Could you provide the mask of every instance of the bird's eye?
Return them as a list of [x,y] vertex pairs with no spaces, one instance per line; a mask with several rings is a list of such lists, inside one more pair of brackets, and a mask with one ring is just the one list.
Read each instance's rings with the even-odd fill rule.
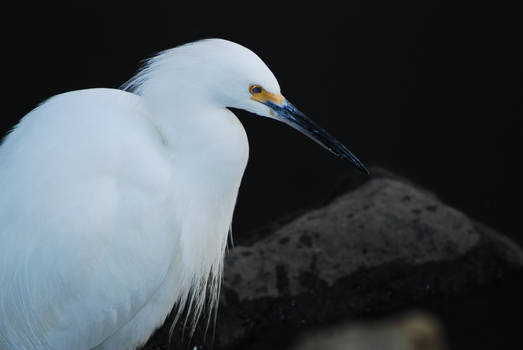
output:
[[262,87],[258,85],[252,85],[250,88],[251,95],[252,94],[257,94],[262,92]]

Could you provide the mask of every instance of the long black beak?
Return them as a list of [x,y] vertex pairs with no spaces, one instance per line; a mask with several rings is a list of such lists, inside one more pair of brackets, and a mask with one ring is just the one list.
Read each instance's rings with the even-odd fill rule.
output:
[[286,99],[282,106],[271,101],[266,101],[265,104],[267,105],[273,110],[275,119],[281,121],[298,130],[340,158],[348,161],[361,171],[367,174],[370,174],[368,170],[358,158],[341,143],[301,112],[289,102]]

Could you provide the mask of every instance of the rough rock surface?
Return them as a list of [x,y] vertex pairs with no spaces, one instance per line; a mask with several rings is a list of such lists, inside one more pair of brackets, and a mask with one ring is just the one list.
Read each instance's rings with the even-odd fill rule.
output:
[[[287,348],[291,343],[293,334],[313,325],[378,315],[414,306],[426,306],[445,298],[462,295],[480,286],[495,282],[509,274],[523,272],[523,251],[508,239],[496,233],[441,202],[436,196],[396,176],[374,168],[374,176],[366,180],[358,179],[349,181],[349,189],[339,193],[323,206],[254,233],[230,251],[226,259],[220,310],[215,330],[215,349],[244,349]],[[200,344],[197,335],[191,344]]]
[[473,222],[456,210],[443,204],[434,196],[400,181],[388,178],[374,178],[359,188],[338,198],[327,206],[308,212],[277,230],[270,236],[250,247],[238,246],[227,256],[224,287],[235,291],[240,301],[268,297],[276,297],[283,294],[296,295],[310,290],[308,284],[302,282],[302,275],[311,273],[330,286],[336,281],[360,269],[374,267],[393,262],[408,264],[414,266],[433,261],[450,260],[462,255],[479,243],[480,235]]

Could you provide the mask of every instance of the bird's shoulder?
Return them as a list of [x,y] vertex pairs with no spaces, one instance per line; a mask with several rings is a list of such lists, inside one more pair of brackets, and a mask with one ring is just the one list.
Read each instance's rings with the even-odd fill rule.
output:
[[61,175],[71,177],[76,173],[89,174],[97,174],[103,172],[116,174],[129,173],[136,175],[140,169],[156,169],[160,172],[167,172],[166,156],[161,136],[150,120],[149,113],[140,96],[120,90],[114,89],[97,88],[68,92],[52,97],[24,116],[18,124],[6,138],[0,148],[0,162],[3,168],[3,176],[8,176],[10,172],[20,173],[37,172],[43,176],[47,175],[57,177]]
[[[107,145],[111,141],[115,144],[137,134],[147,132],[150,128],[146,127],[148,112],[140,96],[122,90],[103,88],[88,89],[72,91],[53,96],[42,103],[22,118],[7,137],[2,147],[4,148],[11,139],[22,140],[29,137],[33,142],[44,142],[48,143],[81,140],[92,142],[93,146],[101,142]],[[72,142],[67,146],[74,147],[79,142]]]

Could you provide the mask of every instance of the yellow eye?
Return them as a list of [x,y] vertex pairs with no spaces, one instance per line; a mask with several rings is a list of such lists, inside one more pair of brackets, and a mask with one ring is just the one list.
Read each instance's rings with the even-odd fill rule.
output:
[[261,86],[257,85],[251,85],[249,91],[250,89],[250,93],[254,95],[254,94],[258,94],[262,92],[263,90],[263,88]]

